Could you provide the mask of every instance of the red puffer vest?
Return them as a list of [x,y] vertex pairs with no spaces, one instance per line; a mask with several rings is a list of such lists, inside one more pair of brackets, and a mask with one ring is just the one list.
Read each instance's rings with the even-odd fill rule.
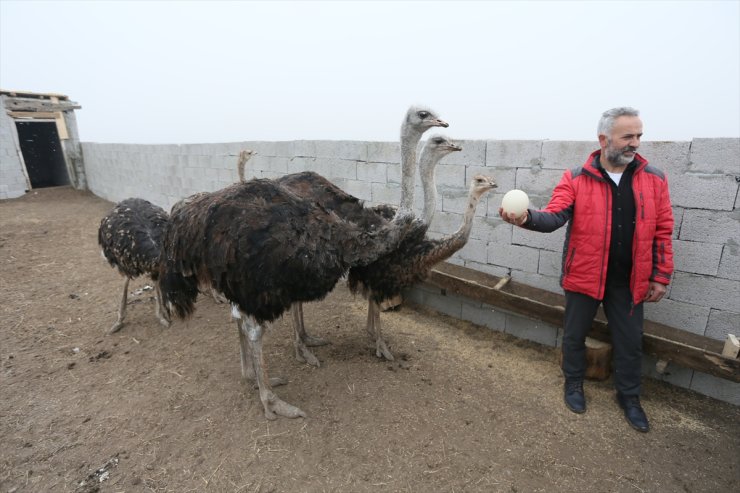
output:
[[[609,185],[597,167],[600,150],[593,152],[583,166],[565,171],[547,206],[539,211],[529,209],[530,217],[524,228],[545,232],[553,231],[569,221],[563,253],[561,284],[565,290],[579,292],[597,299],[603,299],[605,289],[612,221],[612,198]],[[650,280],[668,285],[673,271],[673,254],[671,240],[673,228],[673,219],[667,179],[661,171],[649,165],[643,157],[636,154],[637,165],[632,180],[636,208],[632,258],[633,262],[630,284],[634,304],[641,303],[647,295]]]

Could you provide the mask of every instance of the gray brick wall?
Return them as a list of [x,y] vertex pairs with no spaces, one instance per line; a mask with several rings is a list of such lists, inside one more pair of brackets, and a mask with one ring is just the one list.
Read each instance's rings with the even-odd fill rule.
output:
[[[388,142],[309,141],[216,143],[212,144],[164,145],[82,144],[88,187],[96,194],[114,202],[130,196],[142,197],[168,208],[179,199],[198,191],[218,189],[237,180],[235,167],[238,152],[245,147],[258,152],[247,164],[247,176],[271,178],[298,171],[314,170],[370,204],[398,203],[400,196],[400,145]],[[740,139],[695,139],[690,142],[644,142],[639,152],[668,175],[674,214],[675,276],[664,301],[646,308],[646,318],[715,339],[724,339],[727,333],[740,334],[740,213],[738,207],[740,180]],[[538,141],[461,141],[464,151],[450,155],[441,162],[437,172],[438,208],[429,235],[436,238],[454,231],[461,225],[469,180],[477,173],[493,175],[500,187],[478,205],[470,243],[449,261],[498,276],[510,273],[515,280],[555,292],[561,292],[559,284],[561,254],[565,228],[546,235],[513,228],[499,219],[497,211],[505,191],[518,187],[529,194],[532,207],[543,208],[564,170],[581,165],[597,146],[596,142]],[[507,314],[505,318],[495,310],[419,289],[408,294],[447,313],[547,344],[557,344],[557,330]],[[726,396],[728,386],[713,388],[712,380],[689,373],[676,380],[709,395]],[[422,207],[421,188],[417,177],[415,205]]]

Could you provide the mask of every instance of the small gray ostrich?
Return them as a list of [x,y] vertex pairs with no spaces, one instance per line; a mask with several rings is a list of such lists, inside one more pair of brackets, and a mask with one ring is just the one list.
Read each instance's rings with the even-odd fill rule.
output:
[[129,198],[117,203],[114,207],[101,221],[98,233],[98,241],[104,257],[125,279],[117,320],[109,330],[109,334],[117,331],[122,328],[126,312],[127,292],[130,279],[143,275],[149,275],[154,283],[156,292],[156,314],[163,326],[169,326],[170,322],[162,305],[162,296],[157,282],[159,271],[159,259],[162,239],[168,219],[167,213],[161,208],[145,200],[137,198]]
[[[409,215],[399,215],[391,222],[374,229],[364,228],[357,222],[348,221],[323,205],[303,198],[272,180],[255,179],[244,183],[237,183],[218,191],[205,194],[186,204],[172,215],[165,232],[159,280],[166,308],[182,319],[194,312],[199,285],[211,285],[231,301],[233,311],[240,321],[240,342],[244,377],[255,377],[266,418],[275,420],[278,415],[293,418],[306,415],[302,410],[283,401],[271,389],[283,380],[269,378],[262,348],[262,338],[266,325],[279,318],[293,303],[322,300],[351,267],[369,264],[395,248],[404,238],[424,226]],[[376,214],[366,208],[368,215]]]
[[380,303],[399,294],[404,290],[425,279],[436,264],[450,257],[467,243],[471,230],[476,208],[482,196],[497,187],[494,178],[477,174],[471,181],[468,200],[461,227],[454,233],[438,239],[430,239],[422,235],[415,237],[407,236],[397,248],[370,264],[354,267],[350,271],[348,277],[348,286],[353,293],[360,292],[369,299],[367,331],[376,338],[376,355],[387,360],[395,359],[381,336],[380,316]]
[[[384,204],[370,208],[378,215],[369,222],[364,223],[364,227],[375,227],[390,220],[397,214],[412,214],[414,199],[414,182],[417,164],[417,148],[423,134],[432,127],[449,127],[448,123],[442,120],[432,109],[422,106],[410,106],[403,117],[400,132],[401,158],[401,196],[398,208]],[[344,219],[356,222],[360,217],[367,222],[368,218],[362,208],[362,202],[346,193],[323,178],[311,172],[290,174],[275,180],[276,182],[304,198],[312,200],[335,212]],[[324,339],[312,336],[306,332],[303,316],[302,303],[295,303],[291,309],[295,337],[294,344],[296,359],[318,367],[320,364],[318,358],[309,350],[307,346],[319,346],[329,343]],[[444,145],[449,145],[449,141],[439,142],[433,151],[429,149],[430,158],[440,159],[454,150]]]

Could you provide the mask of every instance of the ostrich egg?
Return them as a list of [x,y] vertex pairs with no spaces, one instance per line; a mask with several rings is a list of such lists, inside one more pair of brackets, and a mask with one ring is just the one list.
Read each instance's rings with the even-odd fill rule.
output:
[[529,205],[529,199],[526,193],[521,190],[516,189],[508,191],[504,196],[501,205],[505,213],[513,213],[518,217],[522,215],[527,209]]

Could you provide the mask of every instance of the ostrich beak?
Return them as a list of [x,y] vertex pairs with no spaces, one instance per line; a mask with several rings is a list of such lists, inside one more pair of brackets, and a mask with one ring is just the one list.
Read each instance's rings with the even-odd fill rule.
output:
[[436,119],[432,121],[432,126],[444,127],[445,128],[449,127],[449,124],[446,122],[440,119]]
[[462,147],[456,144],[451,144],[447,147],[452,151],[461,151],[462,149]]

